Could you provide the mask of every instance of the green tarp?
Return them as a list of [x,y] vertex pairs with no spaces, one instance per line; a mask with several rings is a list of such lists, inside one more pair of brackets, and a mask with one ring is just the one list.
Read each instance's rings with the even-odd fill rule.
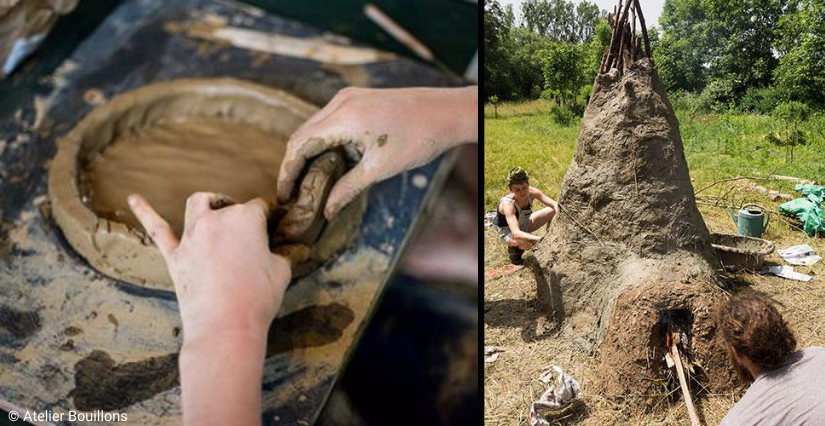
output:
[[778,209],[780,213],[796,217],[803,222],[803,229],[809,237],[819,234],[825,235],[825,225],[823,225],[823,215],[822,204],[825,197],[825,186],[805,184],[800,184],[795,186],[795,190],[806,196],[802,198],[798,198],[780,205]]

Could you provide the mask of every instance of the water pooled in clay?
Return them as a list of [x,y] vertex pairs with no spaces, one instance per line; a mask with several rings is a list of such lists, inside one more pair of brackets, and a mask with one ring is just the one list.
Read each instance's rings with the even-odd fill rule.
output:
[[203,191],[222,193],[239,202],[244,202],[256,197],[275,199],[278,170],[285,151],[284,138],[243,123],[211,119],[192,119],[153,125],[122,136],[84,167],[81,189],[85,195],[84,201],[98,216],[140,229],[139,223],[128,208],[126,197],[132,193],[141,193],[163,218],[167,220],[178,236],[182,235],[186,198],[194,192]]

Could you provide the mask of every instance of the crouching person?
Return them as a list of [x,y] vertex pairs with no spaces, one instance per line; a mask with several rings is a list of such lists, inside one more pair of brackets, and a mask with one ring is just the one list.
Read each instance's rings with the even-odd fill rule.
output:
[[[509,257],[512,263],[519,265],[523,263],[522,254],[540,240],[540,237],[532,234],[542,226],[550,223],[558,210],[558,203],[538,189],[529,185],[529,178],[525,170],[520,167],[514,167],[508,174],[508,185],[509,193],[498,202],[496,218],[493,223],[497,228],[499,236],[508,244]],[[547,206],[535,212],[531,211],[533,200],[537,200]]]
[[732,363],[740,378],[752,383],[745,394],[721,422],[721,426],[756,425],[816,425],[825,423],[825,400],[822,393],[825,388],[825,348],[811,347],[795,351],[796,343],[795,337],[780,313],[766,298],[754,293],[744,293],[732,297],[721,309],[718,316],[718,328]]

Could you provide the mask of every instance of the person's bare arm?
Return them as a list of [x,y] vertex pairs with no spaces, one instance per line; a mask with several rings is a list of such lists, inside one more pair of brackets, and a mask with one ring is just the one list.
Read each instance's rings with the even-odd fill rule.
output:
[[279,203],[285,203],[290,199],[297,179],[306,162],[325,150],[340,146],[348,146],[360,152],[361,158],[355,167],[344,175],[332,189],[324,210],[325,217],[332,218],[357,195],[373,184],[407,170],[424,165],[446,150],[460,144],[478,142],[478,89],[476,85],[462,88],[424,88],[378,89],[348,88],[341,91],[324,107],[299,128],[290,138],[277,183]]
[[512,203],[503,203],[501,208],[505,216],[505,218],[513,236],[529,241],[533,242],[540,241],[540,237],[521,230],[519,227],[518,220],[515,215],[515,208]]
[[559,206],[557,202],[550,197],[545,194],[540,190],[534,187],[530,187],[530,193],[533,198],[540,201],[547,206],[552,207],[557,213],[559,209]]
[[217,198],[217,194],[197,193],[187,199],[184,234],[179,242],[167,222],[154,211],[145,199],[138,195],[129,196],[129,205],[163,255],[174,283],[182,320],[184,341],[179,360],[182,391],[183,423],[187,425],[261,424],[261,386],[268,328],[278,310],[291,275],[290,265],[285,259],[269,252],[266,228],[267,203],[259,199],[217,210],[210,209],[210,201]]

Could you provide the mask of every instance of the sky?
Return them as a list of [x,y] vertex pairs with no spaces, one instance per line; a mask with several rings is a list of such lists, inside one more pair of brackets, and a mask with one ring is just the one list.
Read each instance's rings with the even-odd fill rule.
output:
[[[647,27],[649,28],[654,26],[659,27],[658,20],[661,14],[665,0],[639,0],[641,9],[644,14]],[[613,8],[618,5],[618,0],[587,0],[595,4],[602,10],[612,12]],[[503,7],[508,4],[512,4],[517,22],[520,22],[521,15],[520,12],[522,0],[498,0],[499,4]],[[578,4],[581,0],[572,0],[573,3]]]

